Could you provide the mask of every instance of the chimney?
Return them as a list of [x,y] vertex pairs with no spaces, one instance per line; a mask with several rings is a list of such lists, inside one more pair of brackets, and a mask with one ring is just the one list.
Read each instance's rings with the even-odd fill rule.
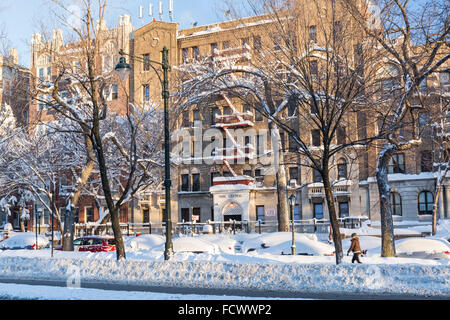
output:
[[130,26],[131,24],[131,16],[129,15],[123,14],[119,16],[119,26]]
[[11,49],[10,48],[9,55],[10,60],[11,58],[12,63],[17,65],[19,62],[18,52],[17,49],[13,49],[15,48]]
[[62,30],[60,29],[54,29],[52,35],[52,45],[54,49],[57,49],[63,45],[63,41]]
[[96,29],[102,31],[106,30],[107,28],[106,20],[104,19],[98,19],[96,25]]
[[[42,43],[42,35],[38,33],[36,33],[32,35],[31,41],[31,45],[35,48],[38,48]],[[36,50],[38,49],[34,49]]]

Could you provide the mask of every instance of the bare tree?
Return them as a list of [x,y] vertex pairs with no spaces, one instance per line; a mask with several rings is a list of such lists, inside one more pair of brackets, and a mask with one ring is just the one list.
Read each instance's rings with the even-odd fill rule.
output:
[[[33,201],[40,204],[50,212],[52,217],[56,222],[60,230],[64,229],[60,211],[56,203],[56,199],[59,193],[60,181],[61,176],[71,171],[71,169],[76,168],[82,160],[76,153],[76,148],[70,148],[74,146],[74,138],[66,135],[48,131],[44,127],[40,127],[40,130],[31,134],[21,129],[7,142],[6,147],[0,159],[2,168],[1,179],[3,181],[1,191],[5,197],[15,196],[19,197],[19,203],[21,210],[21,215],[25,216],[26,203]],[[69,147],[72,151],[68,152]]]
[[[107,34],[103,24],[105,13],[108,8],[108,0],[102,0],[95,4],[88,0],[81,4],[79,22],[68,26],[77,40],[65,45],[66,53],[76,51],[75,57],[68,56],[59,50],[53,53],[58,72],[55,78],[52,82],[42,82],[37,90],[40,95],[51,95],[46,104],[58,117],[68,119],[76,124],[76,132],[84,136],[88,162],[83,168],[81,176],[86,184],[95,167],[98,171],[98,178],[102,187],[101,191],[108,209],[107,215],[112,222],[112,227],[116,243],[117,260],[126,258],[119,218],[119,209],[137,192],[155,181],[150,172],[152,168],[159,167],[158,161],[151,161],[150,148],[141,141],[141,131],[148,124],[149,112],[129,103],[129,98],[123,99],[122,115],[111,114],[105,88],[115,80],[113,70],[106,72],[102,69],[101,54],[104,47]],[[64,16],[68,11],[67,2],[53,1],[61,22],[65,21]],[[144,152],[138,154],[138,146],[148,147]],[[80,187],[72,198],[73,202],[81,191]],[[118,129],[122,130],[126,139],[120,136]],[[73,57],[80,62],[73,66]],[[158,133],[155,128],[153,133],[156,138]],[[63,91],[68,92],[68,96],[62,95]],[[115,130],[110,125],[115,122]],[[116,188],[116,181],[120,182]],[[157,142],[158,138],[151,141]],[[107,119],[113,119],[112,123]]]
[[[273,138],[272,147],[274,151],[282,150],[280,135],[280,130],[286,132],[297,145],[296,152],[302,159],[301,164],[319,172],[324,187],[336,252],[336,264],[341,263],[343,255],[338,222],[333,197],[333,182],[330,174],[333,159],[343,152],[356,152],[380,136],[358,135],[356,113],[369,112],[373,106],[373,96],[377,89],[372,80],[375,72],[375,62],[379,58],[371,43],[363,42],[363,32],[342,9],[340,1],[297,3],[267,0],[269,1],[249,2],[254,14],[258,14],[267,38],[259,39],[257,50],[253,50],[251,59],[238,63],[215,63],[224,59],[210,57],[210,64],[205,61],[180,67],[182,86],[178,94],[186,107],[197,104],[208,97],[225,93],[241,99],[267,117]],[[287,205],[286,178],[283,155],[280,153],[277,172],[279,195],[281,204],[280,222],[284,227],[289,220]],[[261,29],[242,36],[261,36]],[[322,5],[328,10],[326,15],[321,14]],[[316,134],[312,144],[310,132]],[[237,24],[246,25],[242,18]],[[314,40],[310,26],[314,26]],[[256,18],[251,24],[258,25]]]
[[[421,84],[433,73],[444,67],[450,57],[448,38],[450,30],[447,1],[438,1],[416,4],[409,1],[389,0],[378,1],[372,23],[368,24],[367,18],[370,7],[359,4],[352,1],[345,1],[348,10],[364,29],[368,37],[376,41],[380,50],[384,51],[385,62],[395,70],[395,75],[389,79],[395,81],[387,83],[388,90],[382,95],[386,114],[391,114],[391,120],[385,123],[390,132],[385,138],[385,142],[379,154],[376,175],[379,194],[382,240],[382,256],[390,257],[395,255],[394,234],[390,198],[390,188],[388,183],[387,168],[393,154],[400,151],[413,149],[422,144],[422,136],[427,126],[422,127],[418,126],[419,114],[429,107],[429,101],[420,89]],[[399,135],[398,131],[408,125],[411,129],[409,135]]]
[[[432,223],[432,235],[435,235],[437,231],[437,224],[438,218],[439,200],[441,196],[443,186],[450,168],[449,147],[447,124],[449,112],[450,100],[446,95],[439,94],[439,102],[435,111],[439,114],[434,117],[437,121],[432,125],[433,133],[433,142],[434,152],[429,154],[429,163],[426,164],[431,168],[436,167],[436,180],[434,194],[434,201]],[[441,93],[438,90],[437,93]]]

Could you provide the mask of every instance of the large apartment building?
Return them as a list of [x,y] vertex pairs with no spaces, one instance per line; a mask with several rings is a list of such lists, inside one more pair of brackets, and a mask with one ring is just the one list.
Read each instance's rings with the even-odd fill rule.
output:
[[[181,158],[173,154],[172,187],[172,220],[204,222],[208,220],[221,221],[233,220],[264,221],[276,221],[279,203],[277,189],[276,171],[270,159],[273,153],[267,119],[252,106],[235,97],[220,94],[210,99],[203,105],[194,105],[182,111],[176,123],[177,133],[190,138],[182,143],[184,151]],[[161,61],[162,47],[168,47],[171,68],[171,90],[177,81],[177,68],[197,63],[206,56],[213,63],[251,64],[265,43],[272,20],[263,15],[183,29],[176,23],[155,20],[134,31],[130,16],[120,16],[118,28],[109,30],[105,28],[105,50],[100,63],[106,72],[111,72],[119,57],[118,53],[120,49],[136,57],[142,57],[143,62],[131,62],[133,70],[128,86],[132,103],[142,105],[161,102],[161,85],[149,61]],[[430,220],[436,180],[435,152],[438,148],[434,131],[420,148],[396,154],[389,165],[392,205],[396,220]],[[378,192],[375,178],[376,158],[380,145],[375,145],[369,148],[354,148],[334,157],[330,174],[333,184],[333,194],[339,217],[366,216],[373,220],[379,220]],[[295,144],[287,134],[281,133],[286,173],[288,195],[294,194],[297,200],[294,211],[294,219],[328,219],[323,184],[318,173],[301,165],[302,159],[294,150]],[[52,39],[45,41],[37,34],[32,36],[32,71],[37,82],[55,77],[50,51],[69,57],[74,68],[82,67],[82,62],[76,59],[77,43],[63,44],[61,31],[55,30]],[[142,223],[163,221],[165,205],[164,189],[149,191],[124,209],[123,221]],[[312,148],[320,148],[320,134],[301,119],[295,105],[285,109],[285,120]],[[336,138],[336,144],[352,136],[365,135],[367,115],[361,112],[348,117],[343,128]],[[449,72],[435,73],[422,85],[424,91],[437,87],[448,94],[449,88]],[[78,222],[96,221],[100,216],[92,198],[80,203]],[[313,17],[317,13],[312,7],[304,14],[310,17],[309,24],[303,26],[307,32],[298,36],[300,40],[320,42]],[[439,214],[442,219],[449,216],[450,181],[445,180],[439,200]],[[119,113],[124,111],[123,92],[113,84],[110,91],[111,107]],[[221,133],[220,147],[206,148],[214,139],[206,133],[211,129]],[[30,108],[30,119],[45,114],[45,105],[37,103]],[[447,133],[447,119],[443,116],[444,125],[439,132],[441,137]],[[174,146],[180,142],[174,138]]]
[[[268,123],[266,118],[251,106],[235,98],[219,95],[201,106],[194,105],[181,114],[177,128],[185,131],[192,141],[183,143],[187,152],[179,160],[179,164],[173,173],[174,189],[173,213],[178,213],[174,220],[204,222],[208,220],[226,221],[231,219],[257,221],[273,221],[277,219],[278,205],[276,177],[276,170],[265,157],[270,158],[272,146],[267,136]],[[264,16],[259,16],[178,30],[177,24],[153,21],[134,32],[134,55],[157,59],[164,45],[169,49],[171,65],[183,67],[197,63],[207,56],[214,64],[228,62],[237,64],[254,63],[253,57],[267,37],[272,21]],[[447,134],[446,115],[441,115],[445,127],[426,134],[421,147],[394,155],[388,167],[392,208],[395,220],[430,221],[437,175],[436,170],[438,143],[435,137]],[[366,216],[373,220],[379,220],[378,192],[375,177],[378,153],[383,144],[378,143],[368,147],[354,148],[334,157],[330,175],[333,182],[333,194],[339,217],[356,216]],[[294,212],[294,219],[329,219],[321,177],[316,172],[303,166],[299,155],[292,150],[296,145],[288,136],[281,133],[288,185],[288,194],[295,194],[297,201]],[[143,64],[135,66],[133,93],[135,100],[142,103],[161,94],[161,88],[157,79],[152,78],[152,71]],[[344,120],[343,132],[337,134],[336,145],[347,139],[357,140],[351,135],[362,137],[378,128],[367,126],[370,115],[360,112]],[[320,133],[301,120],[293,107],[286,110],[285,120],[314,148],[320,148]],[[164,196],[162,191],[149,196],[147,203],[142,203],[143,220],[161,220],[164,208]],[[439,91],[448,95],[449,85],[449,72],[440,72],[432,74],[422,85],[423,92]],[[203,139],[208,128],[222,131],[223,143],[210,154],[204,153],[211,140],[200,139],[198,133]],[[449,181],[445,180],[439,199],[439,214],[441,218],[448,217]],[[312,25],[305,25],[307,36],[320,43],[313,17],[316,13],[312,7],[308,13]],[[393,84],[389,78],[385,85]],[[238,138],[236,130],[242,130]],[[147,73],[150,78],[142,78]]]

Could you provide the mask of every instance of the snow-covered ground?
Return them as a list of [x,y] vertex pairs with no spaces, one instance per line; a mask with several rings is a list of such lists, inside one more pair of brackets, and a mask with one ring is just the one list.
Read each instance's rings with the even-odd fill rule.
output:
[[[79,282],[103,282],[123,284],[172,287],[232,289],[252,290],[262,293],[266,291],[341,294],[374,294],[402,294],[426,296],[450,297],[450,254],[444,254],[440,260],[417,258],[409,253],[416,251],[429,253],[450,251],[450,245],[446,239],[450,238],[450,220],[440,222],[436,237],[403,239],[396,242],[399,253],[406,253],[403,257],[385,258],[380,256],[381,239],[377,237],[364,235],[367,227],[351,231],[360,234],[361,247],[369,252],[362,258],[362,265],[351,264],[351,256],[345,256],[342,265],[335,266],[335,257],[330,255],[335,248],[324,242],[318,241],[316,235],[295,234],[297,252],[303,255],[291,256],[291,233],[250,234],[240,233],[235,235],[221,234],[174,238],[175,256],[169,261],[164,261],[164,238],[158,235],[143,235],[139,237],[125,237],[127,259],[117,262],[115,252],[101,253],[54,251],[54,258],[50,258],[50,249],[36,250],[0,250],[0,265],[2,278],[56,280],[67,281],[68,285]],[[350,245],[349,239],[344,239],[343,248],[345,253]]]

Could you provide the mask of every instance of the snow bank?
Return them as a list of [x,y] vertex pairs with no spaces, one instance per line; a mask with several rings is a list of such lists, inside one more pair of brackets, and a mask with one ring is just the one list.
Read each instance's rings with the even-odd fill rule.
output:
[[364,294],[401,294],[439,296],[450,296],[450,268],[446,265],[391,264],[366,265],[342,264],[338,266],[331,264],[254,263],[207,262],[126,260],[118,261],[111,259],[73,259],[63,258],[53,259],[41,257],[27,258],[16,256],[0,256],[0,267],[4,278],[11,277],[25,279],[57,280],[66,281],[78,270],[81,277],[81,282],[127,283],[131,285],[163,286],[174,287],[232,289],[263,291],[273,290],[283,292],[319,293],[324,292],[328,294],[359,293],[363,299]]

